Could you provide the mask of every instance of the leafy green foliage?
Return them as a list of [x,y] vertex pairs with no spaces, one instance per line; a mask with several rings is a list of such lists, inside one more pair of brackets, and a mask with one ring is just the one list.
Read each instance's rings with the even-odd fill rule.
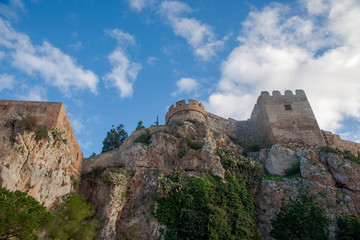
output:
[[354,240],[359,239],[360,233],[360,219],[350,216],[344,215],[340,215],[339,217],[338,224],[340,231],[338,235],[338,239],[341,240]]
[[145,126],[143,125],[143,121],[139,121],[135,130],[135,131],[143,129],[145,129]]
[[83,197],[72,193],[70,193],[63,196],[62,199],[63,202],[55,207],[55,218],[54,222],[49,231],[49,237],[60,240],[75,239],[79,239],[83,240],[96,238],[97,233],[97,229],[99,225],[98,221],[94,217],[95,211],[91,209],[91,205],[87,203]]
[[352,161],[360,164],[360,158],[355,156],[350,150],[344,150],[343,153],[343,157]]
[[285,170],[285,175],[288,177],[292,176],[296,176],[296,175],[300,176],[300,163],[299,161],[293,164],[292,165],[291,167]]
[[178,157],[181,158],[182,158],[186,155],[187,151],[186,149],[181,149],[178,153]]
[[103,144],[102,153],[117,149],[126,139],[128,136],[127,132],[123,129],[125,125],[121,124],[115,128],[114,125],[112,127],[108,133],[107,131],[107,135],[103,142]]
[[320,146],[319,149],[320,152],[329,153],[341,154],[342,152],[341,150],[333,148],[329,146]]
[[141,143],[146,146],[150,145],[151,141],[151,133],[149,129],[147,129],[146,128],[145,133],[141,134],[134,142],[135,143]]
[[301,195],[300,197],[295,200],[291,200],[287,205],[283,203],[280,210],[275,218],[271,221],[273,228],[271,232],[272,237],[278,240],[295,240],[302,239],[323,240],[328,239],[329,231],[330,221],[325,212],[324,208],[319,206],[313,202],[312,198],[305,195]]
[[177,120],[176,122],[176,126],[180,126],[184,125],[184,122],[180,120]]
[[194,119],[186,119],[185,121],[195,124],[198,123],[198,120]]
[[157,199],[158,206],[154,212],[154,216],[159,222],[167,227],[163,237],[167,239],[263,239],[256,225],[255,216],[255,210],[252,195],[246,188],[243,180],[228,176],[225,182],[221,178],[210,175],[203,177],[189,177],[180,172],[170,176],[164,177],[163,182],[173,183],[167,188],[168,194]]
[[198,150],[202,148],[204,144],[204,141],[202,140],[193,140],[189,138],[185,138],[186,141],[188,146],[189,147],[194,150]]
[[47,139],[48,137],[49,128],[47,127],[42,127],[38,129],[35,133],[35,140],[38,140],[36,141]]
[[37,122],[36,118],[30,115],[26,115],[28,116],[22,116],[21,119],[21,124],[19,124],[25,128],[25,130],[33,131],[36,130],[37,126]]
[[45,229],[48,224],[50,223],[53,218],[52,214],[46,211],[46,208],[33,198],[25,193],[18,191],[13,192],[8,190],[4,188],[0,188],[0,239],[18,238],[19,239],[38,239],[38,232]]
[[74,188],[72,189],[77,189],[79,186],[79,180],[77,176],[75,175],[71,175],[70,178],[72,187]]
[[127,178],[122,169],[116,168],[111,168],[103,172],[102,177],[102,181],[105,185],[110,186],[115,185],[119,185],[123,186],[127,185]]
[[259,184],[263,177],[263,170],[261,164],[256,163],[252,158],[240,155],[236,157],[231,148],[219,148],[216,153],[220,156],[222,165],[226,171],[226,174],[235,177],[239,177],[245,180],[246,185],[248,189],[255,189]]

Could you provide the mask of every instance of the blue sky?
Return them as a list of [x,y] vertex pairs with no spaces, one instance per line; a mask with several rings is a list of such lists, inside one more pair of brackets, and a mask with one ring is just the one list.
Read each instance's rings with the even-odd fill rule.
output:
[[64,103],[84,155],[88,156],[93,152],[100,153],[105,134],[113,125],[124,124],[128,133],[134,130],[138,121],[143,120],[146,127],[154,123],[159,115],[159,122],[163,125],[167,108],[178,100],[191,98],[201,101],[208,111],[222,116],[243,120],[248,118],[257,98],[261,91],[305,89],[321,128],[332,131],[349,140],[360,141],[360,2],[356,0],[311,0],[289,1],[231,0],[225,1],[171,1],[149,0],[100,1],[40,0],[0,0],[0,99],[57,101]]

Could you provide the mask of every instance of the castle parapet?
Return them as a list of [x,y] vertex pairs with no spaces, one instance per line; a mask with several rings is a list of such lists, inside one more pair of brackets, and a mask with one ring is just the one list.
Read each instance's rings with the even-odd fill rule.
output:
[[206,122],[206,113],[203,105],[197,101],[195,100],[189,99],[187,104],[185,100],[178,101],[175,105],[170,106],[165,119],[166,125],[170,125],[173,122],[179,120],[193,119],[199,121]]

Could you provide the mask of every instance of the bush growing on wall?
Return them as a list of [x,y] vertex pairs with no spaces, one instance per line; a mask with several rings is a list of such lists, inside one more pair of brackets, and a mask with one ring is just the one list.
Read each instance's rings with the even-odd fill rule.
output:
[[359,239],[360,235],[360,219],[350,216],[344,215],[340,215],[338,220],[338,224],[340,231],[338,235],[338,239],[341,240],[354,240]]

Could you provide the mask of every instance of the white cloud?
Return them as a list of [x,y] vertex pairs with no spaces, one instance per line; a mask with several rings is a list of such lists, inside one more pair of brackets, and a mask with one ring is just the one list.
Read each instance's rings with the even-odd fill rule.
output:
[[130,6],[130,8],[134,9],[135,10],[140,12],[141,11],[146,7],[155,3],[157,1],[155,0],[128,0],[128,2]]
[[199,85],[197,81],[195,79],[191,78],[182,78],[176,82],[177,88],[178,88],[176,92],[174,92],[170,95],[175,96],[176,96],[181,93],[190,93],[196,91]]
[[69,114],[71,125],[76,135],[77,134],[81,134],[85,128],[85,126],[82,122],[81,119],[77,118],[73,115],[69,113]]
[[84,70],[82,66],[78,65],[74,59],[49,43],[50,42],[45,41],[40,45],[32,45],[29,37],[25,34],[16,32],[11,26],[9,22],[0,18],[0,46],[4,47],[7,49],[9,57],[8,61],[15,67],[32,76],[37,75],[41,76],[47,84],[57,87],[59,90],[68,95],[70,94],[71,90],[80,90],[89,89],[92,93],[97,94],[97,89],[98,77],[92,71]]
[[14,84],[14,76],[7,74],[0,74],[0,91],[4,90],[5,89],[12,89]]
[[17,16],[16,12],[20,10],[20,11],[24,11],[24,5],[22,1],[20,0],[10,0],[8,4],[2,3],[0,3],[0,16],[2,16],[8,19],[15,20],[15,21],[18,20],[18,16]]
[[5,52],[1,52],[0,50],[0,62],[5,56]]
[[199,57],[203,60],[209,60],[213,56],[215,56],[217,51],[218,51],[222,48],[224,44],[224,40],[217,40],[212,27],[206,24],[202,23],[194,18],[189,18],[181,16],[181,15],[189,13],[193,11],[189,6],[184,3],[176,1],[163,1],[160,7],[160,11],[166,18],[169,23],[172,27],[175,34],[184,38],[193,50],[195,56]]
[[147,61],[146,61],[148,65],[154,65],[159,59],[160,58],[154,57],[148,57]]
[[105,31],[109,36],[118,41],[118,44],[122,46],[129,44],[131,45],[135,45],[135,40],[134,36],[131,35],[127,33],[122,31],[122,30],[115,28],[116,29],[109,30],[105,30]]
[[122,98],[131,97],[133,93],[133,85],[136,79],[138,71],[141,69],[141,65],[139,63],[131,62],[122,49],[118,48],[108,56],[108,60],[109,60],[112,66],[111,72],[106,74],[102,79],[107,82],[109,86],[116,87],[120,92],[120,97]]
[[278,90],[283,91],[287,89],[304,89],[312,106],[321,128],[333,131],[339,131],[342,127],[342,120],[346,117],[352,117],[360,121],[360,68],[360,29],[357,24],[360,20],[360,6],[356,0],[346,0],[342,1],[330,0],[300,0],[306,11],[296,15],[288,6],[277,4],[267,7],[260,11],[250,13],[248,18],[243,24],[243,31],[239,38],[239,46],[235,48],[221,66],[222,75],[215,92],[210,96],[207,105],[209,111],[217,113],[225,117],[232,117],[238,119],[245,119],[249,117],[258,95],[264,90]]
[[30,86],[32,87],[26,86],[22,86],[23,87],[26,93],[25,95],[20,95],[16,97],[19,99],[29,101],[45,101],[47,100],[46,95],[46,89],[41,86]]
[[69,46],[69,47],[76,51],[78,51],[83,48],[83,46],[81,41],[76,41],[75,43],[67,45]]

